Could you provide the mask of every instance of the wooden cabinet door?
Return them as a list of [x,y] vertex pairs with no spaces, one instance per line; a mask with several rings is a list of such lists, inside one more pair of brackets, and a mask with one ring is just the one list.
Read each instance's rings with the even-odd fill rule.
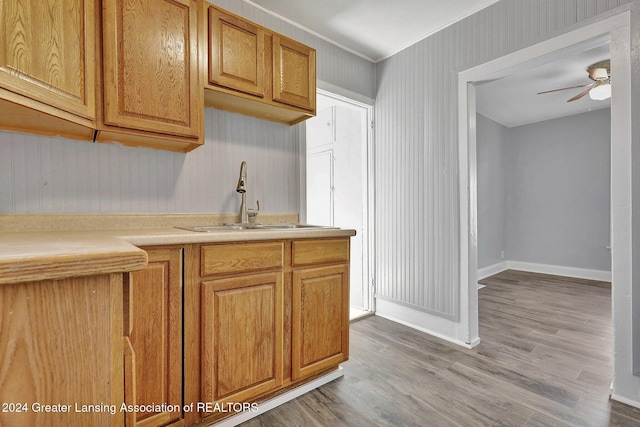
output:
[[349,289],[348,264],[293,271],[292,324],[292,379],[296,380],[336,365],[348,359],[349,337]]
[[[0,402],[27,404],[26,410],[16,411],[0,410],[0,426],[122,426],[122,416],[112,416],[108,410],[83,412],[74,409],[87,405],[114,405],[117,409],[122,403],[123,389],[122,360],[122,273],[56,280],[0,285]],[[31,404],[69,405],[70,412],[50,412],[42,406],[40,411],[34,411]]]
[[196,0],[139,0],[135,1],[103,0],[103,27],[104,117],[105,124],[130,129],[140,130],[163,134],[192,137],[199,136],[202,88],[198,77],[197,4]]
[[13,92],[84,118],[95,119],[95,61],[96,13],[94,0],[59,0],[39,1],[5,0],[0,2],[0,88]]
[[[163,249],[148,249],[149,264],[146,268],[129,274],[125,294],[125,400],[127,405],[169,404],[182,409],[182,253],[180,248]],[[182,419],[182,410],[178,411],[126,413],[126,425],[162,426]]]
[[265,37],[264,30],[255,24],[210,6],[208,9],[209,37],[209,83],[215,84],[261,97],[264,97],[265,87],[264,83],[265,65]]
[[273,35],[273,97],[274,101],[315,111],[316,101],[316,53],[314,49],[292,40],[279,35]]
[[215,280],[202,283],[201,314],[202,353],[201,358],[201,402],[248,402],[251,398],[265,393],[282,385],[283,381],[283,272],[275,272]]

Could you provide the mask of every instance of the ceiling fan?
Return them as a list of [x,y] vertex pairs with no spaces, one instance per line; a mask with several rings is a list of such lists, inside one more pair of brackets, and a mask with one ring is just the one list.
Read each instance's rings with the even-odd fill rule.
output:
[[566,101],[569,102],[575,101],[588,94],[592,100],[603,100],[611,97],[611,87],[610,64],[610,60],[604,60],[591,65],[586,71],[588,72],[588,77],[594,82],[592,83],[586,84],[540,92],[537,94],[542,94],[560,91],[569,89],[573,89],[587,87],[584,91]]

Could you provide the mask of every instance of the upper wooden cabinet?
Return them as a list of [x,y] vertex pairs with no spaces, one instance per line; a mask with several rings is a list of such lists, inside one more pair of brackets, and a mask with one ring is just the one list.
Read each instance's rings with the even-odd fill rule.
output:
[[46,2],[9,0],[0,3],[0,74],[0,84],[3,88],[88,119],[95,119],[94,79],[95,75],[95,4],[93,0],[59,0]]
[[288,124],[294,124],[315,115],[315,50],[200,0],[50,0],[46,1],[0,0],[0,130],[63,136],[88,141],[111,142],[176,151],[189,151],[204,143],[204,105]]
[[264,58],[265,44],[265,35],[264,30],[256,25],[218,9],[211,7],[208,10],[209,36],[209,83],[215,84],[261,97],[265,95],[265,62]]
[[197,13],[197,2],[193,0],[139,0],[135,2],[124,2],[116,0],[103,0],[104,102],[104,125],[171,135],[198,138],[201,133],[200,117],[202,108],[201,91],[198,74]]
[[38,1],[5,0],[0,3],[0,111],[0,125],[3,129],[55,135],[53,116],[59,117],[64,132],[80,139],[90,139],[93,135],[91,127],[95,126],[96,105],[95,101],[97,6],[94,0],[66,0]]
[[59,135],[76,139],[105,142],[116,141],[127,145],[151,147],[177,151],[188,151],[202,144],[203,133],[203,82],[199,64],[198,41],[198,2],[194,0],[141,0],[134,2],[122,2],[115,0],[61,0],[39,1],[5,0],[0,3],[0,129],[49,135]]
[[206,22],[203,37],[207,46],[207,71],[208,75],[205,94],[205,105],[251,116],[288,124],[294,124],[315,115],[316,69],[314,49],[292,40],[226,11],[205,3],[206,13]]
[[316,76],[315,63],[315,50],[293,40],[274,34],[273,39],[273,73],[274,101],[280,102],[305,109],[315,111]]

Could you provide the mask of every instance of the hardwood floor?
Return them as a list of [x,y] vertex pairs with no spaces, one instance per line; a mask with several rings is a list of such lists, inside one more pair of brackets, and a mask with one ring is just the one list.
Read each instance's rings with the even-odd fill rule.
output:
[[506,271],[481,281],[486,287],[479,291],[480,333],[481,345],[469,350],[376,316],[353,323],[351,330],[351,360],[345,364],[345,376],[243,424],[247,427],[268,426],[496,426],[640,426],[640,410],[608,399],[611,380],[611,291],[608,283],[513,271]]

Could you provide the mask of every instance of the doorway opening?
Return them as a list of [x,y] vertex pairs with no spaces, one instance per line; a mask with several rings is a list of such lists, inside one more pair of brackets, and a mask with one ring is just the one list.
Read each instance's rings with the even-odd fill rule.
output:
[[306,223],[356,229],[356,235],[351,238],[350,275],[350,319],[368,316],[373,311],[370,290],[370,267],[371,234],[369,228],[369,218],[370,170],[368,161],[370,140],[371,106],[327,92],[319,90],[317,94],[317,116],[306,121]]
[[[459,200],[460,204],[459,215],[460,236],[461,321],[472,347],[479,343],[478,322],[477,255],[478,246],[477,229],[476,112],[476,92],[474,84],[503,77],[566,54],[577,45],[606,34],[611,40],[611,66],[616,75],[611,104],[611,227],[612,319],[614,324],[624,325],[624,328],[614,328],[613,334],[614,380],[612,386],[612,399],[618,400],[618,384],[624,395],[629,366],[623,366],[619,361],[640,360],[640,351],[633,351],[640,346],[634,339],[638,330],[626,327],[633,324],[634,313],[626,306],[615,303],[632,291],[631,214],[631,137],[632,121],[629,106],[631,102],[631,50],[629,40],[629,11],[623,11],[617,14],[532,46],[458,73]],[[634,342],[631,348],[623,346],[628,341]]]
[[[588,94],[592,87],[587,83],[578,88],[571,86],[584,79],[588,82],[587,65],[610,60],[610,38],[605,35],[576,45],[562,57],[499,79],[476,86],[476,163],[478,250],[478,280],[508,269],[611,282],[610,239],[610,177],[611,123],[610,98],[594,99]],[[541,91],[558,86],[562,88],[546,93]]]

